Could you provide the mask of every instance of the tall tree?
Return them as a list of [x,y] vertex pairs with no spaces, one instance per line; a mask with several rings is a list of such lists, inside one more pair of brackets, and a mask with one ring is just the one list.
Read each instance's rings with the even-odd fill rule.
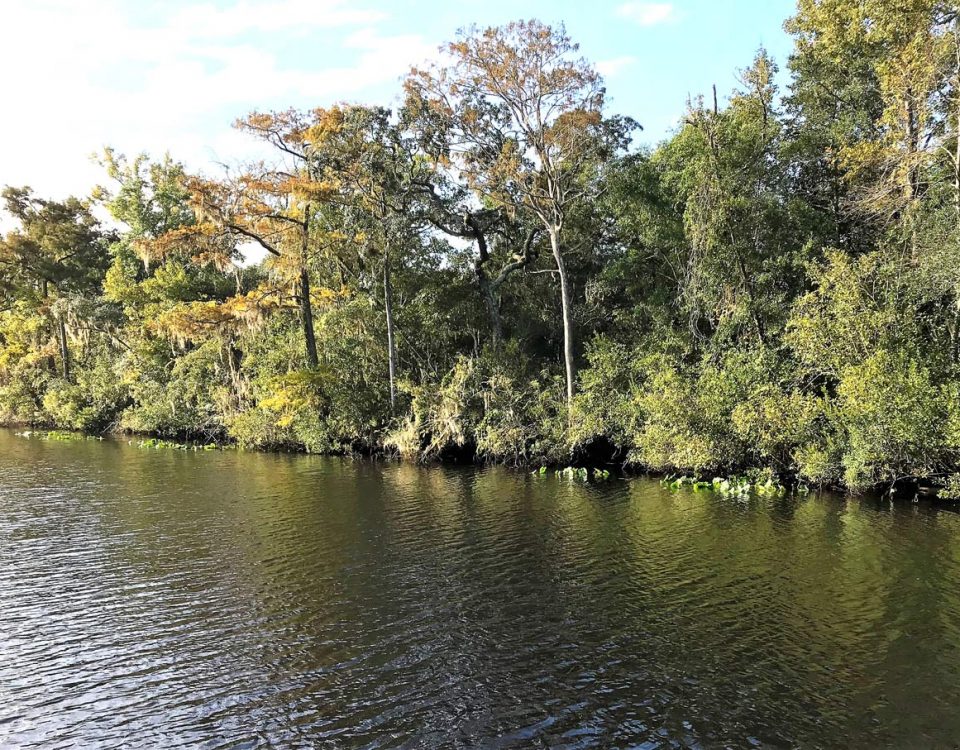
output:
[[370,220],[357,227],[357,236],[374,246],[379,256],[387,337],[390,408],[396,409],[398,366],[392,271],[402,252],[419,228],[411,208],[413,198],[412,187],[420,169],[407,142],[386,108],[349,105],[314,111],[315,123],[307,133],[318,179],[331,190],[330,200],[339,201],[342,207],[359,209]]
[[[835,128],[838,163],[855,189],[849,207],[888,226],[902,219],[914,227],[917,207],[927,193],[936,162],[947,163],[954,189],[953,203],[960,214],[960,142],[957,138],[957,119],[960,115],[960,14],[955,3],[944,0],[869,0],[855,3],[848,0],[800,0],[797,14],[786,27],[798,37],[793,64],[798,73],[797,90],[800,95],[814,87],[836,98],[839,116],[846,127]],[[808,93],[800,102],[813,103],[816,98]],[[860,91],[860,100],[850,97]]]
[[548,236],[559,282],[562,312],[567,405],[572,406],[576,375],[572,285],[567,270],[566,223],[572,209],[595,195],[597,165],[626,143],[630,122],[621,119],[607,120],[603,117],[604,90],[600,76],[586,60],[577,56],[578,46],[571,41],[562,27],[555,29],[534,19],[481,30],[472,28],[460,33],[459,40],[443,47],[451,62],[412,72],[406,81],[407,109],[418,117],[434,145],[433,152],[439,162],[452,166],[482,199],[515,215],[530,214],[541,223]]
[[526,228],[511,219],[502,208],[477,208],[471,204],[469,194],[464,187],[455,184],[448,173],[436,171],[426,177],[419,177],[413,182],[417,197],[416,209],[426,223],[450,237],[470,242],[475,249],[471,265],[478,292],[487,315],[491,348],[498,349],[504,337],[501,290],[512,275],[530,265],[538,257],[536,240],[541,233],[539,226]]
[[312,238],[320,231],[313,223],[318,204],[329,196],[330,188],[318,180],[308,130],[316,124],[316,117],[293,110],[276,113],[254,113],[236,123],[236,127],[255,136],[273,147],[276,153],[275,162],[250,165],[241,172],[220,180],[195,177],[187,182],[198,221],[195,225],[163,235],[155,247],[160,250],[190,239],[200,256],[225,265],[240,258],[239,245],[253,242],[275,260],[275,271],[283,279],[291,279],[294,283],[307,364],[311,369],[317,367],[319,360],[315,335],[311,295],[310,262],[314,247]]
[[[782,196],[784,169],[777,157],[781,132],[773,78],[777,69],[767,54],[761,51],[751,67],[742,72],[742,85],[724,110],[705,105],[701,99],[691,106],[681,132],[659,156],[667,170],[664,174],[665,183],[672,183],[684,208],[683,218],[688,248],[686,270],[681,288],[690,317],[690,329],[695,339],[706,332],[736,338],[744,328],[759,345],[769,345],[768,320],[777,314],[779,290],[760,288],[783,254],[789,217]],[[701,319],[707,330],[701,330]]]
[[44,200],[35,197],[30,189],[6,187],[2,194],[5,209],[20,225],[0,241],[0,270],[7,293],[14,297],[31,299],[48,314],[56,335],[64,380],[71,380],[71,361],[67,323],[71,297],[96,294],[99,290],[109,259],[106,248],[106,237],[88,205],[76,198],[69,198],[62,202]]

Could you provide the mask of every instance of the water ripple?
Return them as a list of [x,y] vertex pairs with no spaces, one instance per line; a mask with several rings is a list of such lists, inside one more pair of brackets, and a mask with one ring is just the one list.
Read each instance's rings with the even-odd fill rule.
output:
[[640,748],[956,746],[960,731],[960,517],[932,508],[823,497],[732,502],[707,493],[668,492],[649,481],[614,482],[598,489],[498,470],[456,470],[287,456],[146,451],[115,443],[41,443],[0,432],[0,747],[25,748],[474,748]]

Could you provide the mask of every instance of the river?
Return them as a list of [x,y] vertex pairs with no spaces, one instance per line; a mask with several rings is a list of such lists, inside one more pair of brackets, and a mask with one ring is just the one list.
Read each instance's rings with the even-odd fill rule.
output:
[[706,492],[668,491],[652,480],[613,481],[596,486],[498,469],[432,467],[304,456],[142,449],[117,441],[39,441],[0,431],[0,748],[227,748],[954,747],[960,735],[960,515],[932,506],[821,496],[731,500]]

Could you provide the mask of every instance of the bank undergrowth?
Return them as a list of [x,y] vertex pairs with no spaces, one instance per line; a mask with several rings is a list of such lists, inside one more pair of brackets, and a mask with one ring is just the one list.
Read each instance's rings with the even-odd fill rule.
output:
[[[107,184],[83,199],[44,200],[25,188],[7,188],[2,197],[16,225],[0,243],[0,422],[97,433],[130,433],[179,444],[231,444],[250,449],[399,455],[405,459],[495,462],[528,467],[613,467],[704,479],[757,476],[750,486],[832,486],[854,490],[912,484],[960,495],[960,155],[956,17],[934,0],[913,4],[802,1],[788,25],[796,40],[786,89],[777,89],[776,62],[761,50],[727,100],[693,100],[671,136],[654,148],[635,148],[636,122],[606,109],[601,78],[564,32],[533,21],[461,33],[442,66],[410,71],[398,109],[353,105],[248,115],[237,126],[275,151],[276,160],[214,176],[190,174],[174,159],[125,158],[107,149],[102,159]],[[485,61],[495,57],[509,74],[493,87]],[[94,203],[113,214],[114,227],[95,219]],[[553,102],[545,119],[529,108],[535,100]],[[245,263],[253,246],[264,258]]]

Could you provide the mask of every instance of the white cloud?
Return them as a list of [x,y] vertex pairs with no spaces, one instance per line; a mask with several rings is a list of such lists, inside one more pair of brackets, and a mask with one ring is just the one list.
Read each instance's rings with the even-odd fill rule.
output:
[[596,69],[603,77],[612,77],[617,75],[624,69],[636,62],[636,57],[629,55],[598,61],[595,65]]
[[187,8],[174,15],[168,26],[186,34],[207,37],[229,37],[252,31],[267,33],[281,31],[299,33],[306,33],[317,28],[330,28],[356,24],[365,24],[380,21],[385,17],[382,12],[344,7],[344,3],[319,0],[275,0],[271,3],[242,1],[228,7],[218,7],[211,4],[198,4]]
[[654,26],[672,20],[676,17],[674,6],[670,3],[644,2],[627,2],[617,8],[617,15],[632,21],[643,27]]
[[0,184],[31,184],[40,195],[59,198],[71,193],[84,194],[105,176],[88,157],[108,144],[129,155],[144,150],[158,156],[166,150],[193,169],[214,170],[217,162],[230,162],[257,152],[248,139],[230,130],[233,119],[255,109],[320,106],[361,97],[369,91],[382,98],[382,89],[400,90],[396,83],[409,66],[435,53],[435,47],[416,35],[391,35],[377,26],[386,16],[351,0],[240,0],[224,7],[207,2],[180,3],[178,12],[163,11],[163,3],[133,3],[121,0],[0,0],[0,69],[5,71],[0,97]]

